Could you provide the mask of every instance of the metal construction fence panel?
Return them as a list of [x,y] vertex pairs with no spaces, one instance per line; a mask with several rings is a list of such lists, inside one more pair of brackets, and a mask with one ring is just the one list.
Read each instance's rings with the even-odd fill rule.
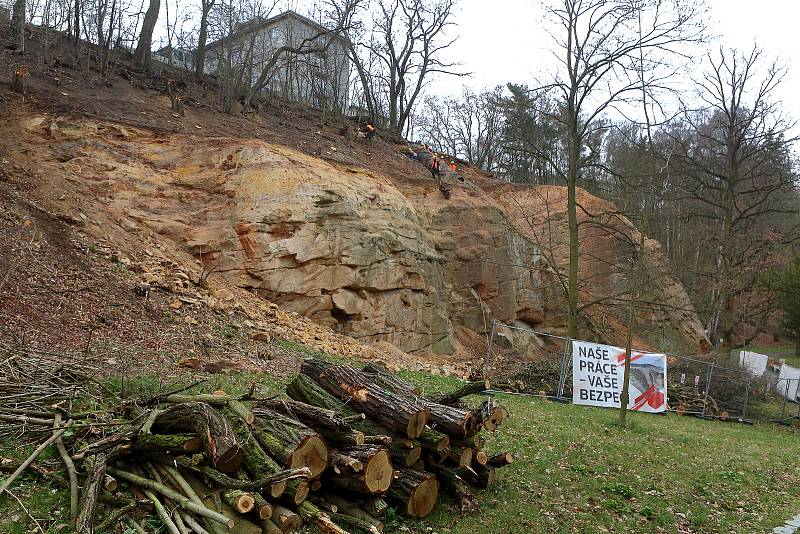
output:
[[[712,419],[746,422],[768,421],[784,424],[800,424],[800,378],[781,378],[779,365],[771,363],[763,375],[755,376],[735,358],[725,353],[710,353],[693,356],[667,354],[667,394],[668,412]],[[572,362],[570,338],[494,321],[487,339],[487,349],[483,372],[496,389],[548,398],[564,402],[572,402]]]

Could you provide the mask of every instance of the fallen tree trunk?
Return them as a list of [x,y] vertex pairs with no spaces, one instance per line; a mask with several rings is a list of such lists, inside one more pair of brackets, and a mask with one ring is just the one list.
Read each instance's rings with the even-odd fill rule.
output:
[[[340,516],[346,516],[351,517],[362,523],[355,523],[351,522],[347,525],[360,528],[364,528],[368,525],[380,533],[384,531],[384,526],[383,522],[377,519],[356,504],[338,495],[327,493],[322,496],[325,501],[336,506],[338,515],[333,517],[335,521]],[[343,523],[348,522],[345,519]]]
[[105,453],[100,453],[88,459],[84,462],[86,466],[87,475],[85,479],[80,497],[78,509],[79,509],[75,525],[75,531],[80,534],[91,534],[94,530],[94,524],[95,508],[97,500],[107,469],[107,458]]
[[318,475],[327,467],[328,458],[327,447],[324,441],[318,433],[299,422],[272,411],[263,409],[258,409],[253,411],[256,416],[255,427],[253,432],[257,440],[268,453],[285,465],[292,468],[307,467],[311,470],[312,478]]
[[439,483],[435,475],[428,472],[405,469],[398,469],[396,473],[396,477],[387,492],[387,497],[400,503],[402,512],[413,517],[424,517],[432,511],[438,499]]
[[429,402],[428,401],[427,406],[430,410],[431,415],[430,418],[432,429],[443,433],[455,438],[463,438],[471,436],[477,433],[480,429],[480,425],[473,412],[450,406]]
[[443,488],[453,495],[463,512],[470,512],[478,509],[478,504],[474,496],[465,482],[454,470],[444,466],[436,464],[427,464],[426,468],[435,473]]
[[452,392],[432,397],[430,400],[436,403],[446,405],[455,405],[464,397],[470,395],[480,393],[491,388],[489,380],[484,380],[482,381],[476,381],[467,383]]
[[256,408],[268,409],[286,416],[294,418],[306,425],[320,431],[328,431],[334,433],[349,433],[353,431],[352,427],[341,417],[341,415],[332,409],[322,408],[299,401],[287,399],[279,399],[269,399],[259,400],[254,403]]
[[244,451],[229,421],[216,410],[208,404],[199,402],[188,402],[171,406],[158,416],[153,423],[153,431],[157,433],[165,433],[189,431],[202,437],[207,454],[213,466],[218,470],[224,473],[233,473],[240,467],[244,459]]
[[479,489],[486,489],[492,482],[494,478],[495,470],[493,467],[474,465],[470,467],[462,467],[456,470],[459,477],[471,485]]
[[505,452],[494,455],[488,458],[485,465],[496,468],[503,467],[512,464],[514,460],[513,454],[509,452]]
[[190,454],[203,450],[203,442],[201,438],[193,434],[162,434],[140,433],[133,443],[133,451],[147,453],[165,453]]
[[423,433],[431,411],[414,398],[395,394],[385,390],[370,381],[368,376],[348,365],[334,366],[312,358],[304,360],[300,372],[313,378],[328,392],[341,399],[349,399],[349,403],[381,425],[411,438],[416,438]]
[[370,436],[385,434],[386,428],[364,418],[364,414],[357,411],[329,393],[310,376],[300,374],[287,385],[286,392],[292,399],[336,412],[354,429]]
[[364,365],[363,371],[371,376],[376,384],[380,385],[390,390],[412,396],[420,396],[420,391],[418,387],[403,380],[392,373],[385,367],[377,363],[370,362]]
[[281,505],[275,505],[273,508],[273,516],[271,519],[280,529],[285,534],[298,529],[302,525],[302,520],[299,514]]
[[[244,463],[244,467],[246,471],[252,479],[262,479],[279,472],[282,468],[278,463],[266,454],[251,431],[250,428],[240,421],[234,425],[235,429],[245,451]],[[287,482],[281,481],[274,484],[268,489],[270,496],[274,498],[280,497],[284,492],[286,488]]]

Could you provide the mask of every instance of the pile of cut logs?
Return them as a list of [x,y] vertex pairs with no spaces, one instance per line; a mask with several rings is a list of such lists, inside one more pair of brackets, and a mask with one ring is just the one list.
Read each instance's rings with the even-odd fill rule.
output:
[[[0,485],[0,494],[11,487],[20,474],[28,470],[70,488],[72,521],[76,532],[119,531],[126,528],[145,533],[155,518],[170,534],[287,533],[309,523],[325,534],[352,532],[383,532],[383,515],[391,505],[407,516],[422,517],[430,513],[438,501],[440,488],[450,494],[463,511],[477,508],[471,488],[485,489],[492,481],[496,469],[514,461],[510,452],[487,456],[481,430],[495,431],[509,413],[490,396],[476,408],[466,407],[461,398],[488,389],[486,382],[469,383],[449,394],[423,398],[417,388],[373,363],[361,369],[348,365],[335,365],[313,358],[303,361],[301,372],[286,388],[287,397],[260,398],[253,387],[248,395],[234,397],[222,391],[206,394],[172,392],[134,403],[123,403],[109,419],[115,430],[103,433],[86,431],[94,422],[85,414],[71,414],[60,408],[32,410],[0,405],[6,422],[45,427],[51,434],[26,461],[2,464],[3,472],[10,473]],[[37,465],[37,454],[51,445],[57,445],[64,475]],[[67,440],[65,432],[82,428]]]

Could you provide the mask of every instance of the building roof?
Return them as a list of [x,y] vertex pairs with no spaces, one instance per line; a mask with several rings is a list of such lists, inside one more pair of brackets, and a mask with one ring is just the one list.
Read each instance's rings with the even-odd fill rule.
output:
[[[252,23],[255,19],[245,22],[241,27],[230,34],[207,45],[209,49],[216,47],[225,42],[274,25],[288,18],[294,18],[297,20],[321,33],[331,32],[331,30],[317,22],[292,10],[288,10],[284,12],[268,19],[264,19],[260,22]],[[334,38],[344,40],[344,37],[340,34],[335,34]]]

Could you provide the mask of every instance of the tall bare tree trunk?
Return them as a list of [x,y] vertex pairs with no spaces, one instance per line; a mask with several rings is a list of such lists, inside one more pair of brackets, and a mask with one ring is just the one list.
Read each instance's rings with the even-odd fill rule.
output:
[[80,5],[80,0],[75,0],[74,7],[74,42],[73,40],[74,48],[73,52],[74,56],[74,63],[77,65],[79,53],[80,37],[81,3]]
[[208,18],[211,8],[214,6],[215,0],[202,0],[202,11],[199,32],[197,49],[196,49],[194,70],[197,77],[201,77],[204,72],[204,68],[206,52],[206,47],[208,28]]
[[158,19],[160,8],[160,0],[150,0],[149,6],[145,14],[136,49],[133,57],[135,65],[140,68],[149,69],[150,63],[153,32]]
[[574,121],[570,129],[569,164],[567,178],[568,200],[569,248],[568,293],[568,305],[569,311],[567,327],[567,337],[574,339],[577,334],[578,316],[579,312],[578,305],[579,241],[577,214],[576,190],[581,144],[580,136],[577,131],[577,112],[570,111],[570,121]]
[[26,4],[25,0],[15,0],[13,7],[12,17],[12,21],[14,36],[14,41],[16,49],[19,53],[23,53],[25,50],[25,20]]

